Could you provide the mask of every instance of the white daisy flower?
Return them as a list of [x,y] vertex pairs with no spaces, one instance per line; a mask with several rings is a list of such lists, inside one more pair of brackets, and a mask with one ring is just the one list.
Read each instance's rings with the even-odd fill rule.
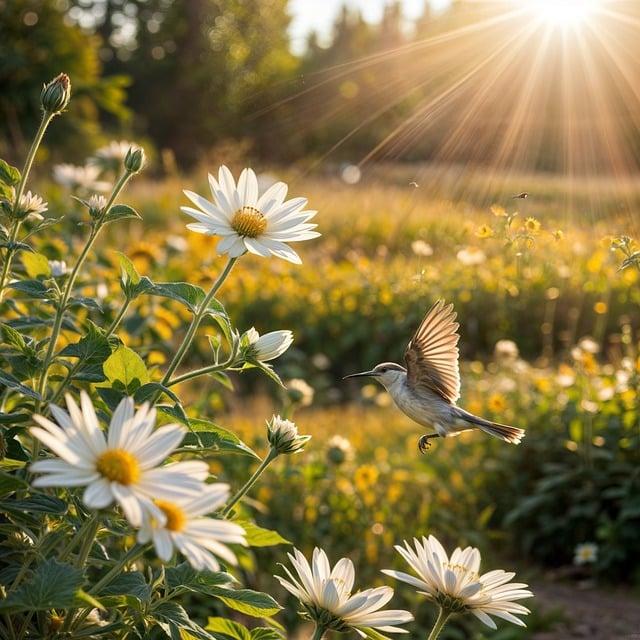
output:
[[574,553],[574,564],[579,565],[592,564],[596,562],[598,557],[598,545],[594,543],[583,543],[576,546]]
[[143,519],[142,506],[153,499],[173,500],[200,494],[203,482],[208,476],[208,464],[198,461],[186,461],[160,466],[181,443],[186,429],[179,425],[169,424],[155,429],[156,411],[145,404],[135,412],[132,398],[124,398],[113,413],[107,435],[101,430],[94,408],[88,395],[81,392],[81,410],[70,395],[66,396],[68,412],[52,404],[51,411],[56,423],[40,415],[34,415],[34,420],[41,426],[31,428],[30,432],[59,457],[34,462],[30,468],[31,472],[44,474],[32,482],[34,487],[63,487],[86,486],[82,500],[90,509],[103,509],[115,501],[121,506],[126,517],[133,526],[140,527]]
[[407,631],[396,626],[413,620],[413,616],[405,610],[380,610],[393,596],[393,589],[387,586],[364,590],[352,594],[355,576],[353,563],[347,558],[340,559],[332,569],[326,554],[322,549],[315,548],[311,566],[302,553],[296,549],[288,557],[297,574],[297,578],[283,565],[287,578],[275,576],[282,586],[299,600],[309,617],[326,630],[346,631],[352,629],[362,637],[366,637],[365,629],[373,629],[382,633],[407,633]]
[[70,271],[65,261],[53,260],[49,260],[48,262],[52,277],[60,277],[65,275]]
[[289,348],[293,341],[293,335],[291,331],[287,330],[280,330],[267,333],[261,336],[252,326],[243,336],[243,339],[248,345],[246,356],[262,362],[266,362],[278,358]]
[[110,187],[109,182],[97,180],[101,171],[99,167],[91,165],[85,166],[77,166],[65,163],[53,166],[53,177],[55,181],[73,191],[77,190],[92,191],[107,191]]
[[297,453],[303,450],[305,444],[311,439],[311,435],[299,435],[297,425],[293,422],[274,415],[271,420],[267,422],[268,441],[272,448],[279,454]]
[[156,499],[147,507],[142,527],[137,534],[139,543],[153,542],[158,557],[165,562],[169,562],[176,548],[196,570],[218,571],[220,567],[216,555],[228,564],[237,565],[236,556],[225,544],[240,544],[246,546],[245,530],[237,524],[224,520],[204,516],[216,511],[224,505],[229,496],[229,485],[221,483],[209,485],[203,485],[200,494],[195,497],[173,501]]
[[117,141],[113,140],[108,144],[98,149],[88,161],[90,165],[94,165],[103,170],[108,170],[118,172],[122,167],[126,156],[130,148],[137,146],[132,143],[125,140]]
[[277,182],[271,186],[260,196],[257,178],[252,169],[243,169],[237,184],[226,165],[219,168],[218,181],[209,173],[209,182],[213,198],[213,202],[191,191],[185,190],[185,194],[199,209],[183,206],[182,211],[197,220],[197,223],[187,224],[187,228],[198,233],[223,236],[217,247],[219,254],[227,254],[231,257],[239,257],[248,251],[263,257],[275,256],[297,264],[301,263],[300,256],[285,243],[303,241],[318,237],[319,233],[313,230],[317,225],[307,222],[316,215],[316,211],[306,211],[307,199],[299,197],[285,201],[288,188],[284,182]]
[[30,216],[34,219],[40,220],[43,218],[42,214],[48,210],[48,204],[40,196],[29,191],[21,195],[18,205],[18,212],[20,217],[22,218]]
[[524,615],[529,613],[528,609],[513,601],[533,597],[526,584],[509,582],[516,574],[497,570],[480,575],[480,553],[476,548],[468,547],[464,550],[457,548],[449,558],[439,541],[433,535],[428,538],[423,537],[421,542],[414,538],[415,550],[405,541],[405,547],[397,545],[396,549],[409,564],[417,576],[397,571],[384,570],[383,573],[418,588],[419,592],[437,604],[448,613],[469,611],[492,629],[498,628],[490,616],[499,617],[520,626],[526,627],[524,622],[513,614]]

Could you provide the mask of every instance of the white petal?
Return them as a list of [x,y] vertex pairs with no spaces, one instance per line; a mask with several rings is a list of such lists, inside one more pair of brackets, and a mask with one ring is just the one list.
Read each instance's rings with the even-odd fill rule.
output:
[[219,170],[218,182],[231,208],[234,212],[241,208],[242,205],[236,189],[235,181],[229,169],[224,165],[222,165]]
[[242,205],[247,206],[256,207],[258,196],[258,184],[256,176],[252,169],[246,167],[242,172],[238,181],[237,189]]
[[287,194],[287,185],[283,182],[276,182],[267,189],[258,200],[257,205],[257,209],[259,210],[265,215],[273,209],[281,206]]
[[134,403],[132,398],[126,397],[121,400],[112,416],[109,428],[108,437],[108,444],[109,448],[124,448],[123,435],[123,431],[126,423],[133,418],[134,412]]
[[185,428],[176,424],[171,424],[160,427],[156,430],[146,442],[137,447],[134,452],[140,463],[141,468],[145,470],[156,466],[162,462],[177,448],[184,438]]
[[159,558],[165,562],[170,561],[173,555],[173,546],[170,534],[166,529],[157,529],[153,531],[152,537],[155,549]]
[[106,507],[112,503],[114,499],[111,489],[109,481],[101,477],[100,479],[90,484],[86,489],[83,495],[83,501],[86,506],[93,509],[101,509]]
[[134,527],[140,527],[143,520],[143,512],[139,501],[136,495],[132,492],[130,488],[115,482],[111,482],[110,488],[116,500],[121,507],[126,518]]

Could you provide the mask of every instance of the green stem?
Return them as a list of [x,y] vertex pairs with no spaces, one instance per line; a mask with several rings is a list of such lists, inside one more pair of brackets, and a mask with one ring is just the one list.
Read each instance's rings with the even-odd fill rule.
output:
[[[56,311],[52,333],[45,356],[37,390],[41,399],[36,402],[35,413],[39,411],[42,404],[48,375],[48,371],[52,363],[55,349],[69,300],[77,277],[103,226],[106,217],[115,200],[133,174],[125,171],[114,187],[101,216],[96,222],[82,251],[68,278]],[[39,445],[35,443],[33,458],[35,459],[39,450]]]
[[233,496],[225,507],[222,512],[222,517],[226,518],[229,514],[235,505],[253,486],[268,466],[279,454],[272,448],[264,459],[254,473],[238,492]]
[[[230,257],[227,262],[222,272],[216,280],[195,314],[188,329],[184,339],[169,365],[165,374],[161,382],[162,386],[167,386],[171,379],[172,375],[181,362],[191,345],[200,324],[208,311],[209,304],[229,274],[238,259]],[[157,394],[153,401],[157,400]]]
[[175,378],[168,382],[166,386],[170,387],[200,376],[217,371],[223,371],[229,367],[229,363],[226,363],[211,365],[189,372]]
[[127,552],[111,570],[89,589],[88,593],[92,595],[96,594],[104,587],[111,583],[120,573],[125,566],[142,555],[147,548],[148,545],[136,544]]
[[451,613],[440,608],[438,616],[434,626],[427,640],[436,640],[439,636],[445,625],[451,615]]
[[[85,531],[83,532],[81,540],[81,546],[76,559],[76,566],[80,568],[84,567],[94,543],[100,524],[98,512],[94,511],[88,520],[88,524]],[[80,537],[80,531],[76,537]],[[81,530],[84,528],[84,525]]]
[[[18,186],[16,190],[13,208],[15,213],[17,212],[20,200],[22,196],[38,149],[41,143],[48,125],[55,114],[48,112],[44,112],[38,129],[32,143],[26,159]],[[11,246],[7,249],[0,279],[0,302],[4,294],[4,290],[10,271],[11,264],[15,251]],[[9,242],[12,243],[16,241],[21,224],[21,220],[15,220],[13,224]]]
[[312,638],[312,640],[322,640],[322,638],[326,630],[326,628],[318,623],[316,623],[316,624]]
[[127,297],[120,310],[116,316],[107,330],[106,335],[107,338],[111,336],[115,331],[118,327],[126,313],[132,301],[132,298]]

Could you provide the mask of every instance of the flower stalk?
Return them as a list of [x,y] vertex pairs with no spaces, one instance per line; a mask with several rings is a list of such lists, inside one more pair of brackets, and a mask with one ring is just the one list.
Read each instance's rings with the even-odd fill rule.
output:
[[[182,343],[171,361],[161,382],[162,386],[169,386],[171,383],[171,377],[183,359],[190,347],[195,337],[198,328],[209,309],[209,304],[228,276],[238,259],[230,257],[227,262],[223,270],[216,280],[198,309],[193,318]],[[153,401],[157,400],[157,394]]]
[[279,454],[275,449],[271,448],[266,456],[254,473],[238,492],[231,498],[223,510],[221,515],[224,518],[228,517],[233,508],[255,484],[271,462],[277,458]]
[[314,632],[312,638],[312,640],[322,640],[323,637],[326,630],[324,626],[319,623],[317,623],[315,627]]
[[440,608],[436,621],[433,628],[428,637],[427,640],[436,640],[439,636],[451,615],[451,612],[447,611],[443,608]]
[[[45,111],[26,158],[19,183],[16,189],[13,207],[13,214],[17,213],[20,201],[25,189],[35,156],[48,126],[55,114],[50,112]],[[13,258],[16,252],[14,247],[22,222],[16,215],[13,220],[9,240],[9,246],[5,255],[5,259],[0,277],[0,302],[2,301]]]

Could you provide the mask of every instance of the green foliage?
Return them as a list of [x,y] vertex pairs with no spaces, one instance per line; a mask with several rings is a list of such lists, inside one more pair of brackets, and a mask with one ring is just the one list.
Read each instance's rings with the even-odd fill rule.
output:
[[43,0],[14,0],[4,3],[0,20],[0,112],[5,115],[0,120],[0,147],[20,148],[36,129],[40,118],[40,93],[44,83],[64,69],[73,80],[73,97],[66,117],[57,119],[50,136],[51,147],[73,154],[77,160],[81,154],[88,152],[99,138],[98,119],[100,110],[121,119],[130,115],[124,105],[124,88],[128,82],[122,77],[101,78],[101,65],[98,55],[99,40],[69,23],[60,3]]

